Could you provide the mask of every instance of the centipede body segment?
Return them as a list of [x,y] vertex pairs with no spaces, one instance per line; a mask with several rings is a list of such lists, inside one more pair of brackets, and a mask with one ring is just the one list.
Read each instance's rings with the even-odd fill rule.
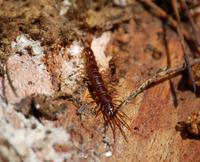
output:
[[94,90],[95,96],[97,98],[96,102],[97,102],[99,108],[97,112],[101,112],[103,116],[105,124],[110,126],[112,130],[114,138],[115,141],[116,128],[118,128],[126,140],[126,138],[125,134],[122,128],[123,126],[130,130],[129,126],[128,125],[125,121],[126,116],[123,112],[118,110],[113,102],[112,98],[109,94],[107,89],[105,85],[96,62],[95,57],[92,50],[88,47],[86,47],[83,51],[86,61],[86,70],[87,76],[91,85]]

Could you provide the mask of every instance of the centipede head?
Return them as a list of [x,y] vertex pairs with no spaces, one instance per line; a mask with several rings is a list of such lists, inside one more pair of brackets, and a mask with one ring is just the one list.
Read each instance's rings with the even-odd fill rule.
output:
[[104,121],[106,126],[110,126],[113,134],[114,142],[115,144],[116,138],[116,130],[118,129],[123,136],[126,142],[128,142],[125,132],[124,133],[123,127],[124,127],[130,131],[131,131],[130,127],[129,126],[126,122],[125,120],[128,118],[126,114],[123,112],[118,110],[114,111],[113,109],[104,109],[103,111],[103,115]]

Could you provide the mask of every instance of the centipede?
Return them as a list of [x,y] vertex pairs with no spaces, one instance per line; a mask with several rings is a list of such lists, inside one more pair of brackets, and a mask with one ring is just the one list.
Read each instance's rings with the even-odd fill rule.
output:
[[127,115],[117,107],[117,105],[113,103],[113,99],[108,90],[103,80],[93,52],[91,48],[86,46],[83,50],[83,55],[85,56],[86,68],[86,72],[90,85],[93,89],[95,96],[96,100],[95,101],[97,104],[97,115],[102,113],[103,117],[105,126],[110,126],[113,134],[114,140],[115,142],[116,136],[116,129],[120,129],[119,130],[125,139],[126,140],[127,140],[125,132],[123,131],[123,127],[128,128],[126,129],[130,130],[130,128],[128,124],[127,124],[125,120],[127,117]]

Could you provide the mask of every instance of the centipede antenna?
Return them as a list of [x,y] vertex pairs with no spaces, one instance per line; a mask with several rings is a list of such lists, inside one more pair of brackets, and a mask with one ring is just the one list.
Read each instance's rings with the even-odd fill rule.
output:
[[121,123],[123,123],[119,120],[120,119],[116,117],[115,119],[114,117],[114,121],[117,126],[118,127],[120,132],[124,138],[127,143],[128,141],[126,135],[121,126],[122,126]]
[[117,119],[118,117],[118,119],[122,124],[125,128],[126,126],[126,129],[131,130],[129,126],[125,121],[123,117],[122,117],[120,113],[119,112]]
[[111,128],[113,136],[114,142],[115,144],[116,140],[116,131],[115,133],[116,128],[115,124],[111,122],[109,123],[111,124],[109,124]]

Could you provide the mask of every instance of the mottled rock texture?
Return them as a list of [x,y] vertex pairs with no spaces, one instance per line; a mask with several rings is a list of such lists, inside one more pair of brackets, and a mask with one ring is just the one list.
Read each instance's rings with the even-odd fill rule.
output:
[[[2,69],[8,71],[1,74],[0,81],[1,94],[0,107],[0,161],[10,161],[42,162],[49,161],[53,162],[76,161],[146,161],[150,162],[161,161],[185,162],[192,161],[196,162],[200,161],[200,147],[199,138],[184,138],[177,126],[179,122],[186,121],[190,132],[199,133],[199,117],[186,119],[192,114],[199,111],[200,97],[193,92],[187,80],[187,75],[183,73],[162,82],[146,90],[121,109],[127,114],[128,118],[126,122],[129,124],[131,131],[124,129],[127,139],[127,143],[117,129],[116,132],[116,142],[114,143],[111,128],[105,130],[103,118],[95,115],[96,100],[91,95],[85,69],[84,57],[81,52],[84,47],[90,45],[96,55],[97,61],[107,87],[112,84],[112,88],[118,92],[110,96],[121,101],[146,80],[162,68],[167,67],[170,59],[172,68],[183,63],[183,53],[177,33],[163,21],[152,14],[137,1],[89,1],[58,1],[39,0],[33,1],[29,0],[25,1],[0,1],[0,54]],[[196,16],[196,21],[200,28],[200,17]]]

